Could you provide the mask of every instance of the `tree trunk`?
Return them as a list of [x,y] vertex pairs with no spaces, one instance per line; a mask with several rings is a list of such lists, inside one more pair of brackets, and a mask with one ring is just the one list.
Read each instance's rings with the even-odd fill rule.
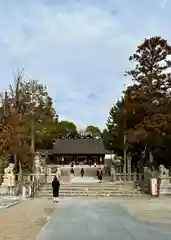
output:
[[2,179],[2,178],[4,174],[4,159],[1,155],[0,158],[0,186],[2,182],[1,183]]
[[18,160],[16,155],[14,155],[14,159],[15,163],[18,163],[19,167],[18,178],[17,191],[16,192],[18,196],[20,194],[22,190],[23,178],[23,172],[20,160]]
[[32,154],[34,154],[35,150],[35,124],[34,119],[32,119],[31,126],[31,146]]
[[153,154],[151,150],[148,150],[148,154],[149,158],[148,161],[149,165],[148,163],[150,169],[153,170],[154,163],[154,159]]

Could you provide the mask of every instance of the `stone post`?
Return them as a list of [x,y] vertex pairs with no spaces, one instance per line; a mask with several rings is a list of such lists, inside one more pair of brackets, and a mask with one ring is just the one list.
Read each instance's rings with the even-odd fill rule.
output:
[[131,161],[132,159],[130,154],[128,154],[127,159],[127,163],[128,177],[128,181],[131,181]]
[[29,197],[33,196],[32,195],[32,183],[30,183],[29,186]]
[[171,187],[169,175],[169,170],[164,167],[164,165],[160,165],[159,167],[159,171],[160,175],[159,174],[160,180],[160,184],[159,191],[160,195],[170,195],[171,191],[171,189],[170,191]]
[[27,193],[26,188],[26,187],[27,186],[23,185],[22,190],[22,198],[25,199],[26,199],[26,194],[27,196],[26,191]]
[[116,170],[114,165],[111,170],[112,170],[112,181],[114,181],[115,183],[116,179]]
[[113,172],[113,180],[116,181],[116,167],[114,165]]
[[136,182],[136,174],[138,173],[134,172],[133,175],[133,181]]
[[119,169],[119,180],[121,183],[122,179],[122,166],[121,166],[117,169]]

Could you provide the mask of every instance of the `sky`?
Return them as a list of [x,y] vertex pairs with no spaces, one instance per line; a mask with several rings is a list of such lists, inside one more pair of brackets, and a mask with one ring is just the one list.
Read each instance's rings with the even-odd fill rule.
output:
[[136,50],[137,45],[141,44],[145,38],[156,36],[161,36],[166,39],[171,43],[171,0],[58,0],[0,0],[0,91],[4,91],[13,81],[13,72],[17,69],[24,69],[24,73],[27,77],[38,80],[47,86],[49,93],[53,99],[54,106],[61,119],[73,121],[77,124],[79,128],[83,128],[87,125],[95,125],[103,129],[108,117],[109,110],[121,95],[124,88],[124,84],[130,84],[131,79],[124,76],[125,71],[134,66],[128,61],[129,56]]

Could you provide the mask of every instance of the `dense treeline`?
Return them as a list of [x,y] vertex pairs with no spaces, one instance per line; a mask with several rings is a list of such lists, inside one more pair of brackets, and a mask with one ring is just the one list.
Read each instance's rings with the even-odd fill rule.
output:
[[84,136],[91,137],[101,136],[100,128],[93,126],[89,126],[83,131],[79,131],[75,123],[67,121],[60,121],[58,116],[52,104],[52,100],[48,92],[46,87],[37,81],[31,79],[25,78],[22,72],[17,72],[14,76],[14,84],[9,86],[9,88],[6,93],[1,95],[0,120],[0,169],[4,168],[8,161],[12,157],[15,163],[17,172],[26,167],[32,168],[33,153],[37,150],[42,149],[51,149],[54,139],[61,137],[76,138]]
[[[132,153],[132,157],[135,162],[140,161],[140,165],[145,165],[152,168],[157,168],[161,163],[168,167],[171,163],[170,156],[171,158],[171,75],[171,62],[168,57],[171,53],[171,46],[168,45],[167,41],[159,37],[151,37],[153,38],[146,39],[142,44],[138,46],[136,52],[128,59],[134,63],[134,68],[126,72],[125,75],[131,77],[132,81],[132,85],[128,86],[124,92],[122,98],[115,104],[114,104],[110,110],[107,122],[107,127],[104,133],[107,139],[105,141],[107,148],[114,150],[116,154],[123,156],[123,152],[124,146],[127,151],[128,152]],[[124,145],[124,133],[126,137],[126,142]]]

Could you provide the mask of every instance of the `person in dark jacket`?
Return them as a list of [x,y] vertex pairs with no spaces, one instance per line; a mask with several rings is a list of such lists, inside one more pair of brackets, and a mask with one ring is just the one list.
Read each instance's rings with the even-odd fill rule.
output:
[[72,166],[70,171],[72,175],[73,174],[74,176],[74,168]]
[[98,180],[99,178],[99,183],[101,183],[103,176],[102,170],[99,171],[99,175]]
[[84,168],[82,168],[80,172],[81,174],[82,179],[84,176]]
[[57,178],[56,176],[55,176],[52,182],[53,196],[53,202],[58,202],[59,193],[60,183]]
[[96,177],[99,177],[99,169],[97,169]]
[[99,170],[98,168],[96,175],[99,181]]

